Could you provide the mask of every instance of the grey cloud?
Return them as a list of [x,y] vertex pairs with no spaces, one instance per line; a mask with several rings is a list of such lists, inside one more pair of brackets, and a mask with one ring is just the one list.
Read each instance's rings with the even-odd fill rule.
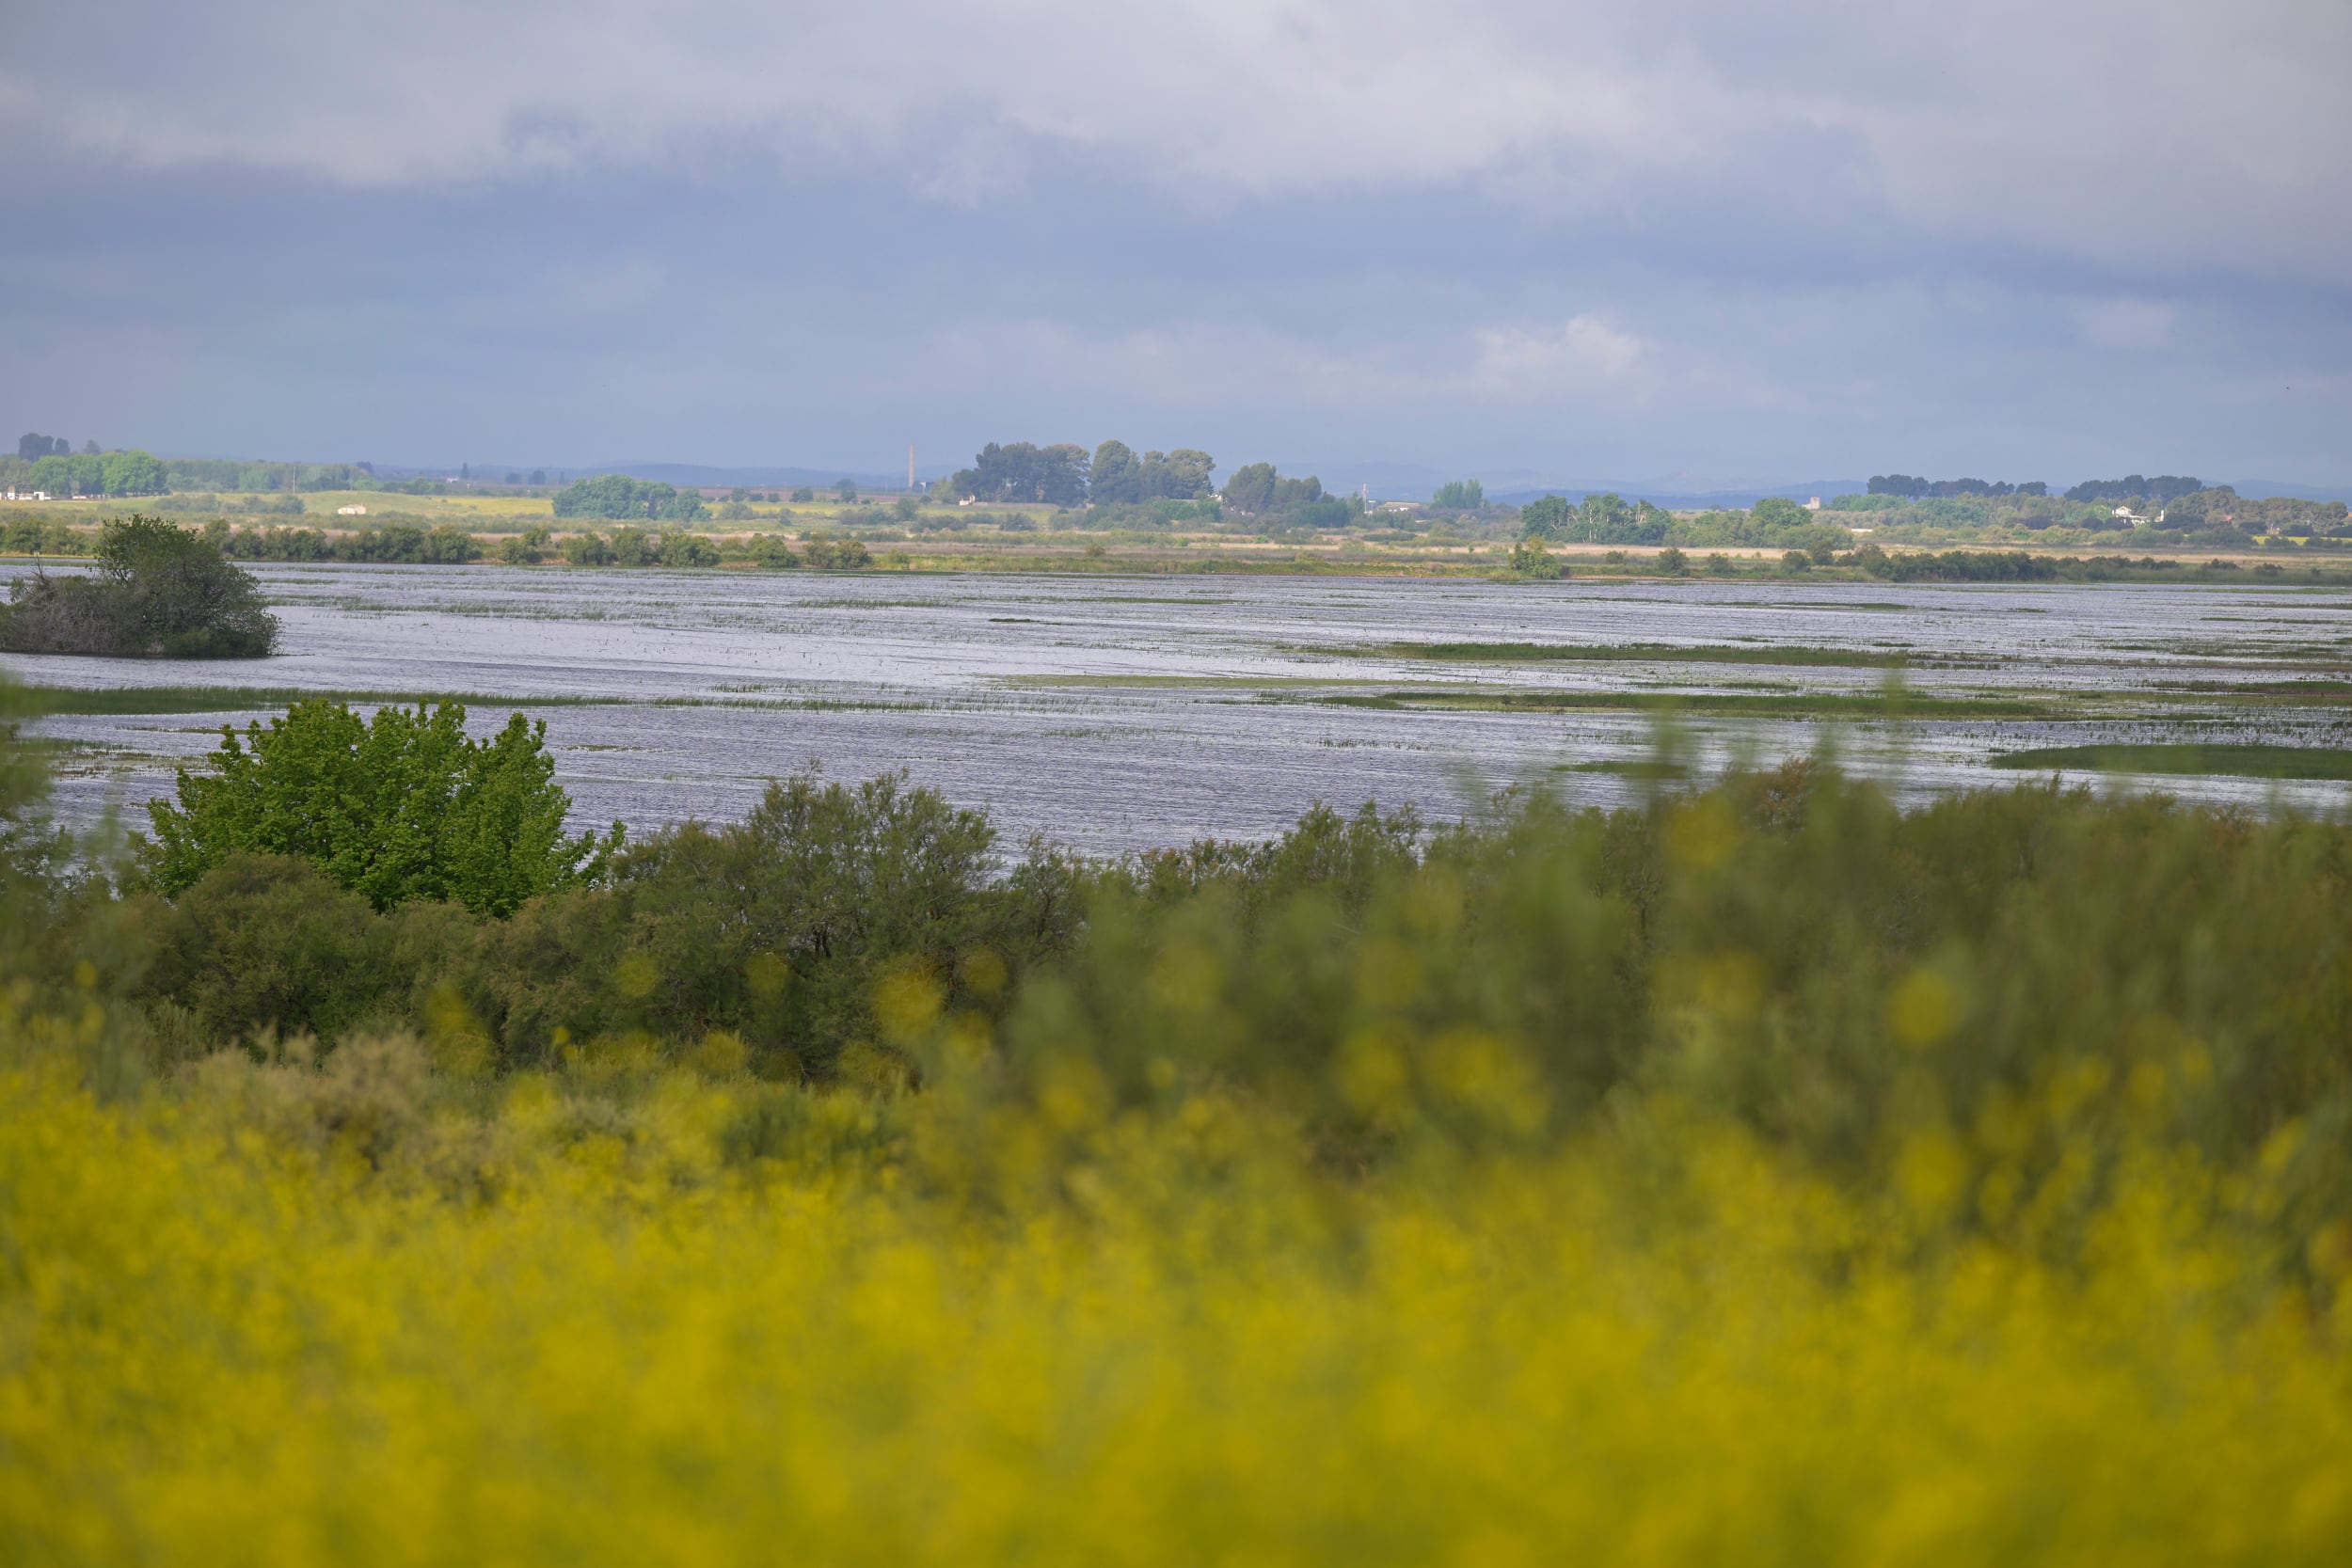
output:
[[[600,7],[418,0],[72,6],[20,7],[0,115],[60,130],[76,145],[151,166],[242,163],[373,186],[501,179],[616,163],[691,170],[714,143],[755,142],[793,171],[882,166],[918,191],[966,203],[1020,182],[1040,147],[1087,157],[1199,210],[1314,192],[1398,192],[1470,180],[1551,207],[1710,179],[1729,166],[1771,186],[1751,150],[1810,136],[1841,148],[1856,189],[1927,233],[2007,240],[2121,268],[2195,266],[2352,282],[2352,8],[2328,0],[1989,1],[1932,8],[1804,0],[1766,8],[1723,0],[1661,7],[1637,0],[1197,0],[1111,9],[1075,0],[898,0],[851,8],[713,0],[616,0]],[[1815,196],[1814,168],[1780,169],[1790,204]]]

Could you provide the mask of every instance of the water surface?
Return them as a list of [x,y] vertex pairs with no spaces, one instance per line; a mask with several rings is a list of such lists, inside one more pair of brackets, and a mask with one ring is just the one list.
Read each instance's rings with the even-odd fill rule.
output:
[[[256,566],[285,626],[280,657],[237,663],[5,657],[16,678],[51,686],[255,686],[323,690],[472,692],[471,721],[486,732],[518,705],[542,717],[580,820],[657,824],[740,815],[771,778],[813,764],[843,779],[902,768],[961,802],[989,806],[1004,827],[1101,851],[1276,832],[1312,801],[1410,803],[1442,817],[1511,783],[1541,782],[1581,802],[1614,804],[1647,786],[1604,768],[1644,759],[1657,741],[1657,719],[1642,710],[1486,711],[1473,705],[1518,692],[1568,702],[1677,694],[1692,705],[1677,739],[1702,770],[1740,756],[1771,760],[1823,744],[1825,721],[1804,714],[1708,712],[1724,698],[1784,704],[1883,690],[1884,669],[1630,658],[1537,662],[1418,657],[1396,644],[1453,642],[1807,648],[1904,657],[1904,688],[1958,705],[1931,719],[1847,715],[1834,726],[1839,755],[1909,797],[2019,781],[1986,761],[2020,747],[2185,740],[2344,746],[2352,696],[2310,684],[2352,678],[2352,625],[2343,590],[2121,585],[1950,586],[1734,581],[1527,584],[1371,578],[848,575],[337,565]],[[48,717],[33,730],[68,743],[58,796],[74,819],[167,791],[172,764],[213,748],[229,714]],[[2180,777],[2101,782],[2201,798],[2335,810],[2344,785]]]

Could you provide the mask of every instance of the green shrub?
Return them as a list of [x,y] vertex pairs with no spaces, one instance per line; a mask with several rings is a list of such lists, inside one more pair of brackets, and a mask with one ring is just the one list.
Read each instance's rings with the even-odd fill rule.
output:
[[147,872],[164,892],[178,895],[231,854],[296,855],[314,863],[333,882],[361,894],[378,910],[410,899],[449,900],[489,915],[508,914],[532,896],[596,879],[622,840],[622,828],[566,839],[562,832],[570,803],[544,750],[545,726],[516,713],[495,737],[478,742],[465,736],[465,707],[451,701],[412,710],[387,704],[368,721],[341,702],[315,700],[296,704],[266,728],[253,721],[243,743],[230,727],[205,769],[179,768],[176,801],[151,802],[154,836],[146,852]]
[[803,542],[807,564],[812,568],[837,570],[863,569],[871,566],[871,553],[864,543],[854,538],[811,535]]
[[935,793],[887,776],[851,787],[801,775],[773,785],[744,822],[715,828],[692,822],[652,837],[616,861],[612,885],[537,901],[491,932],[465,989],[512,1060],[539,1060],[563,1041],[639,1031],[683,1041],[723,1028],[743,1039],[769,1072],[824,1076],[847,1049],[887,1034],[875,1021],[876,987],[892,975],[932,1000],[927,1006],[996,1006],[1015,974],[1067,942],[1074,916],[1074,876],[1067,861],[1035,848],[1009,876],[997,877],[993,830],[980,813],[951,807]]
[[395,964],[389,930],[363,896],[337,885],[309,862],[290,855],[230,854],[184,891],[161,919],[158,950],[143,990],[189,1009],[207,1037],[226,1044],[274,1032],[279,1035],[309,1034],[332,1041],[389,1006],[406,989]]

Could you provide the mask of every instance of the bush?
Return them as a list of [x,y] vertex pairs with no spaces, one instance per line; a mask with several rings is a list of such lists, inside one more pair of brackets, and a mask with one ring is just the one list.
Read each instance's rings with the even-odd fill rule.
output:
[[150,803],[155,839],[145,849],[147,873],[167,895],[185,891],[232,854],[294,855],[311,861],[335,883],[361,894],[379,911],[408,899],[453,900],[479,912],[506,915],[533,895],[596,879],[623,837],[617,822],[608,835],[562,836],[570,799],[553,781],[553,762],[544,752],[545,726],[516,713],[493,739],[474,742],[464,734],[465,708],[452,701],[411,710],[387,704],[368,721],[343,704],[324,699],[297,703],[265,730],[254,721],[243,744],[229,727],[206,771],[178,769],[177,800]]
[[223,1042],[240,1041],[269,1033],[337,1038],[388,1005],[401,986],[386,927],[364,896],[336,884],[309,861],[289,855],[230,853],[183,891],[162,921],[158,952],[143,992],[167,998],[189,1010],[207,1037]]
[[694,568],[714,566],[720,563],[721,555],[717,546],[705,537],[680,531],[663,533],[659,544],[659,561],[662,566]]
[[1531,579],[1550,580],[1567,577],[1570,571],[1546,550],[1538,537],[1531,536],[1518,541],[1512,546],[1508,559],[1508,568],[1514,575]]
[[744,822],[717,829],[693,822],[657,835],[617,861],[612,885],[534,903],[490,935],[466,990],[510,1061],[543,1061],[563,1038],[591,1039],[638,1032],[681,1040],[723,1028],[746,1043],[766,1072],[791,1077],[830,1075],[845,1051],[885,1037],[876,1019],[877,985],[898,986],[900,1003],[933,1016],[943,1007],[995,1007],[1019,972],[1067,942],[1075,910],[1070,867],[1058,858],[1036,849],[1008,877],[996,877],[993,830],[979,813],[951,807],[935,793],[886,776],[850,788],[801,775],[774,785]]
[[863,569],[871,566],[871,553],[864,543],[856,539],[813,535],[804,540],[804,551],[808,565],[817,569],[841,570]]
[[52,578],[43,572],[13,583],[8,606],[0,612],[0,647],[9,651],[119,657],[258,657],[271,653],[278,632],[277,619],[263,608],[256,581],[202,536],[162,520],[137,515],[107,523],[100,532],[97,572],[87,577]]

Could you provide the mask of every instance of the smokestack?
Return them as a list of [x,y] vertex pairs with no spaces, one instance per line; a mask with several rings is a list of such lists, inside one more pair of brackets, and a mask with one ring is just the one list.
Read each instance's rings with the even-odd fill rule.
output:
[[915,487],[915,456],[914,445],[911,441],[908,448],[907,467],[907,488],[911,493]]

